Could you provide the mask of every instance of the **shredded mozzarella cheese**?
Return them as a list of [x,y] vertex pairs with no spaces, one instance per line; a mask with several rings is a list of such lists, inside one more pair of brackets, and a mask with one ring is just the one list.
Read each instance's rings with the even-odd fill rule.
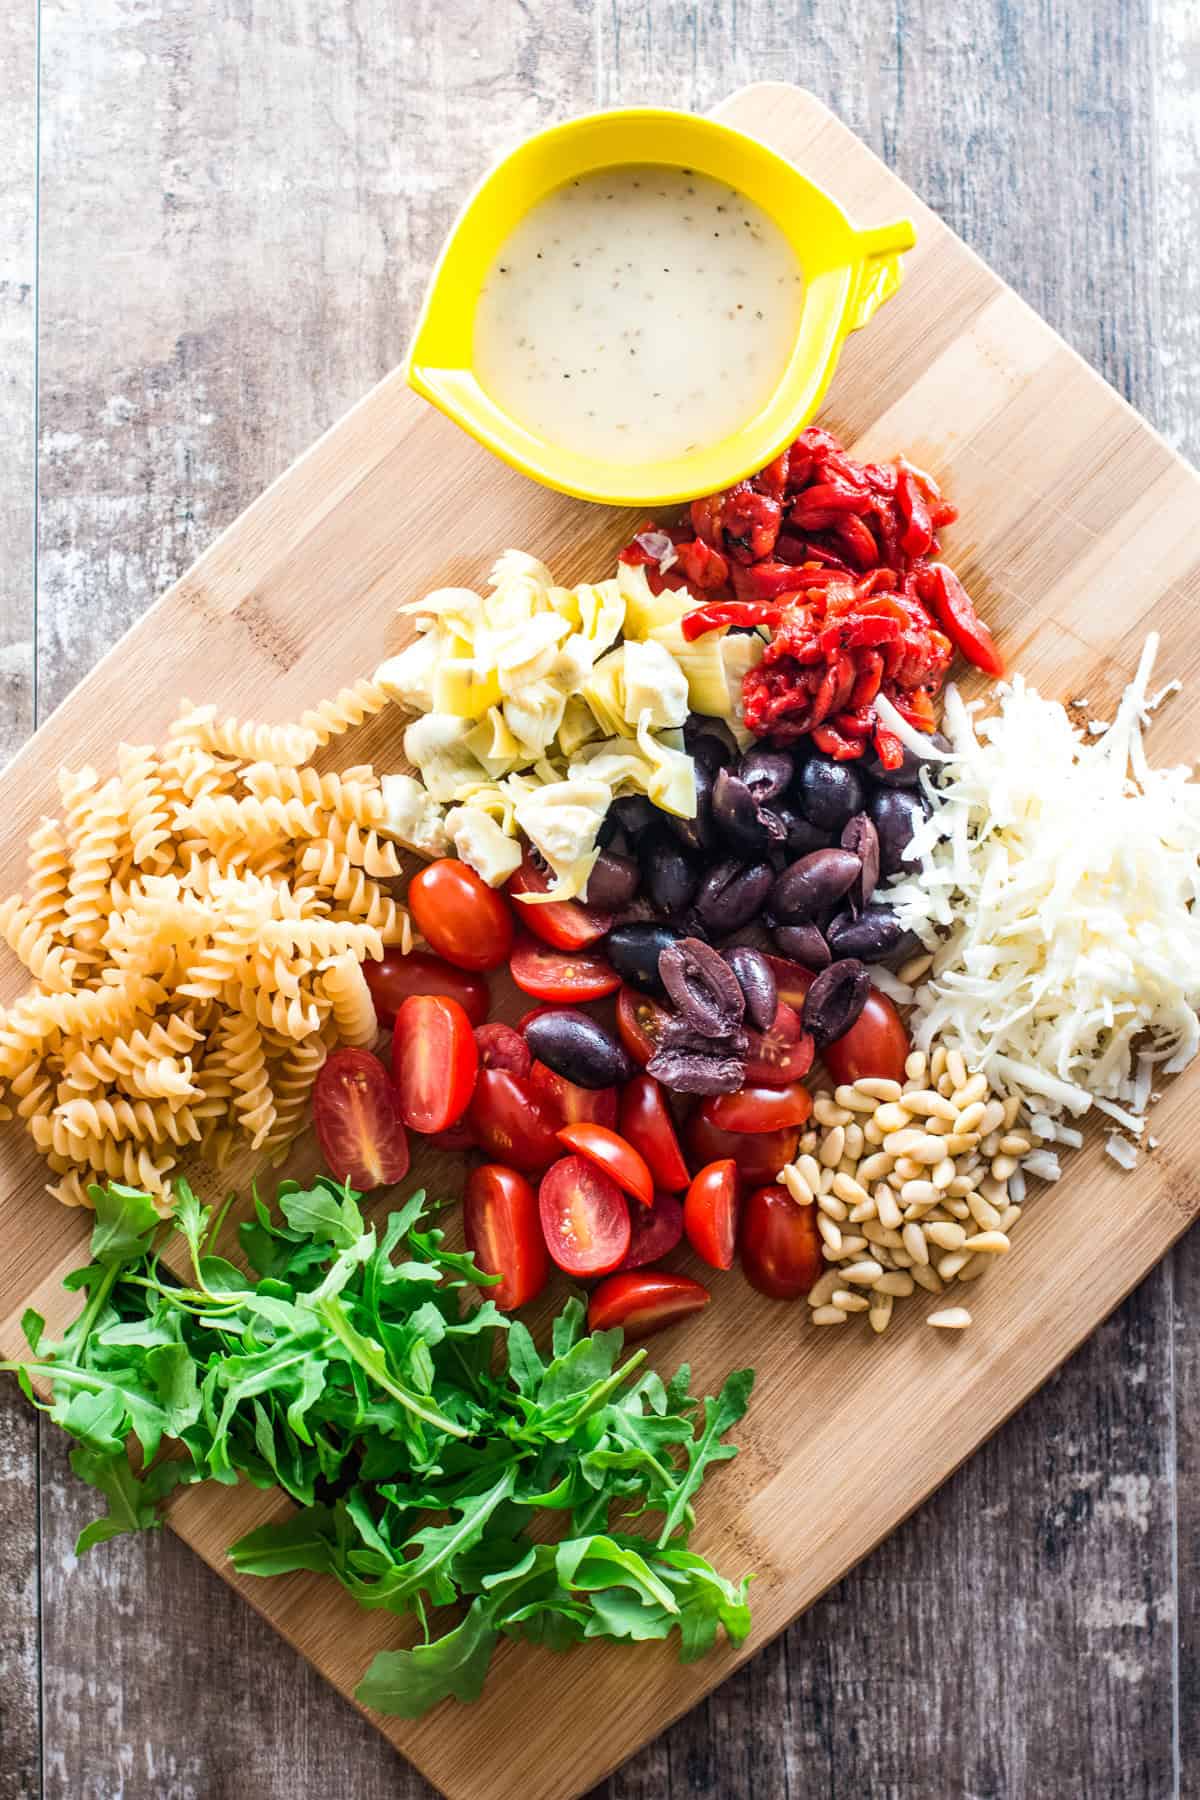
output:
[[1151,706],[1146,691],[1159,640],[1151,635],[1112,724],[1093,740],[1075,728],[1062,704],[1044,699],[1019,677],[998,691],[999,710],[981,719],[948,689],[943,727],[953,747],[953,760],[924,780],[934,805],[909,847],[920,868],[897,879],[886,898],[934,956],[933,969],[917,993],[913,1023],[917,1045],[957,1041],[969,1065],[1023,1101],[1036,1120],[1037,1136],[1079,1141],[1063,1114],[1081,1116],[1095,1106],[1139,1134],[1156,1064],[1173,1074],[1190,1062],[1200,1046],[1200,790],[1186,767],[1150,769],[1141,737]]

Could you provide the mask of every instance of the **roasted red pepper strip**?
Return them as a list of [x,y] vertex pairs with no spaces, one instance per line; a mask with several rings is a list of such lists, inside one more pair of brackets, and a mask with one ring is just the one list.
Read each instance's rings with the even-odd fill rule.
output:
[[943,564],[933,563],[926,572],[927,579],[920,581],[919,590],[945,633],[964,657],[987,674],[998,678],[1005,673],[1004,662],[988,629],[981,619],[957,576]]
[[764,625],[775,627],[783,617],[783,609],[778,605],[734,600],[717,602],[702,605],[683,617],[682,632],[685,641],[693,641],[713,630],[729,626],[750,627]]

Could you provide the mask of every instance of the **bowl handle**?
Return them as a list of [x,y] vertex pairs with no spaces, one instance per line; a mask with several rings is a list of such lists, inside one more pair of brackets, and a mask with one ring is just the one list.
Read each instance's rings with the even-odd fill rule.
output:
[[856,331],[866,325],[877,311],[898,289],[903,278],[902,257],[916,242],[915,228],[911,220],[901,219],[887,225],[857,233],[861,260],[855,287],[846,312],[846,331]]

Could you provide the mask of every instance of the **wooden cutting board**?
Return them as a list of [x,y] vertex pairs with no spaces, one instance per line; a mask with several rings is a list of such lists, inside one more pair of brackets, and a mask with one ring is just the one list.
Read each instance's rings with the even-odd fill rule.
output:
[[[1104,1318],[1200,1211],[1186,1122],[1200,1076],[1195,1069],[1169,1089],[1154,1115],[1160,1147],[1130,1175],[1103,1156],[1098,1131],[1020,1222],[1015,1253],[969,1291],[975,1325],[962,1337],[925,1329],[928,1296],[905,1303],[888,1335],[810,1329],[806,1309],[764,1301],[734,1273],[716,1280],[716,1302],[703,1318],[659,1341],[664,1365],[687,1355],[703,1387],[749,1361],[759,1378],[737,1461],[714,1474],[703,1497],[696,1543],[730,1575],[754,1569],[755,1629],[746,1647],[682,1669],[664,1645],[582,1648],[565,1657],[506,1643],[478,1705],[446,1704],[420,1722],[376,1722],[454,1800],[555,1800],[584,1791],[763,1645],[916,1507]],[[1200,590],[1200,484],[1149,427],[810,94],[766,83],[738,93],[719,112],[797,161],[866,225],[911,212],[920,233],[900,295],[848,347],[821,420],[867,457],[905,451],[939,475],[963,513],[945,546],[1015,665],[1058,697],[1087,694],[1097,717],[1108,717],[1150,628],[1162,633],[1161,675],[1195,681],[1199,659],[1187,640]],[[608,574],[630,517],[567,500],[508,472],[390,376],[251,507],[69,698],[0,778],[6,833],[0,893],[22,879],[25,834],[52,801],[54,768],[63,761],[113,767],[116,738],[163,734],[181,693],[245,716],[281,721],[370,668],[403,640],[394,607],[438,584],[479,582],[499,548],[515,544],[544,556],[562,582]],[[75,1307],[57,1284],[84,1251],[89,1221],[48,1199],[39,1162],[15,1130],[0,1131],[0,1352],[21,1354],[20,1313],[31,1302],[58,1328]],[[235,1585],[347,1695],[376,1649],[404,1641],[398,1621],[361,1614],[334,1584],[304,1575]],[[189,1488],[172,1507],[172,1526],[226,1577],[225,1546],[282,1505],[257,1491]],[[1192,760],[1200,751],[1200,727],[1187,699],[1165,710],[1149,740],[1154,760]],[[398,765],[402,720],[386,716],[350,739],[343,760]],[[456,1189],[457,1161],[427,1153],[412,1172],[439,1194]],[[17,992],[20,973],[5,965],[0,999]],[[312,1166],[311,1145],[300,1146],[292,1166]]]

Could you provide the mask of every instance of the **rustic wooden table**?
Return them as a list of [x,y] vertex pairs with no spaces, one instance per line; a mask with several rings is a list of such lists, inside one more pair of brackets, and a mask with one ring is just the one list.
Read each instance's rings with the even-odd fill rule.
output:
[[[112,641],[262,487],[400,357],[430,263],[461,196],[495,151],[550,120],[593,105],[654,99],[701,109],[755,77],[799,81],[825,98],[1180,449],[1200,454],[1200,5],[1197,0],[924,0],[740,0],[693,5],[600,0],[447,0],[5,0],[0,177],[0,754],[11,752]],[[1058,1377],[909,1524],[787,1634],[607,1784],[610,1798],[848,1793],[940,1800],[1133,1800],[1200,1794],[1200,1349],[1200,1241],[1193,1234]],[[431,1790],[242,1603],[170,1535],[112,1543],[77,1566],[70,1550],[89,1503],[72,1481],[62,1446],[4,1380],[0,1398],[0,1800],[152,1800],[416,1796]]]

